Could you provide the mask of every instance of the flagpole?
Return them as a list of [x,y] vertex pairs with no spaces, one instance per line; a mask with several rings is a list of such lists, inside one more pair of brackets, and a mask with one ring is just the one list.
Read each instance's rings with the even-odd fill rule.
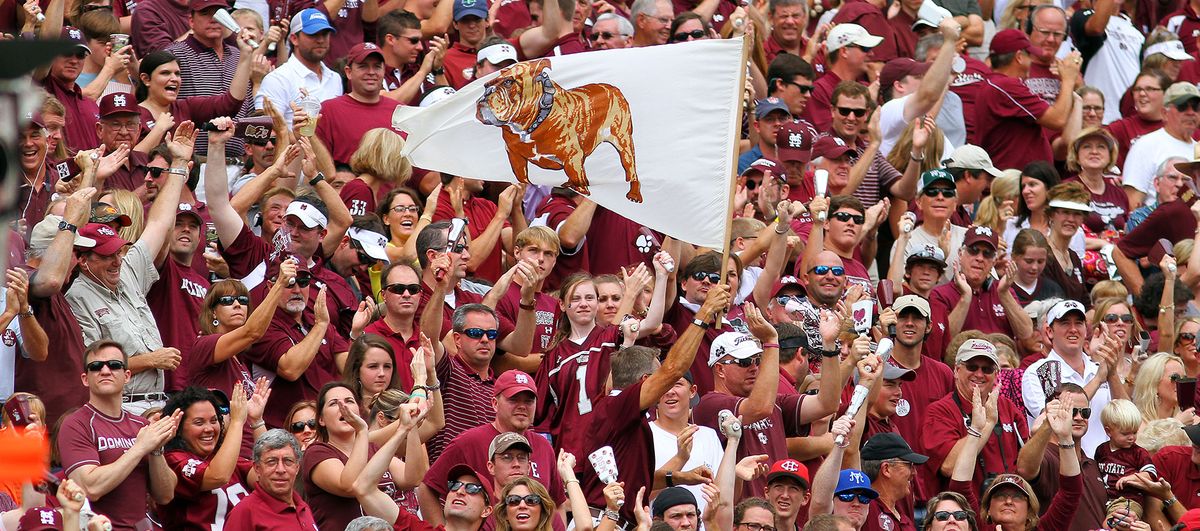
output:
[[[728,264],[731,251],[731,241],[732,225],[735,203],[737,166],[739,155],[740,134],[747,104],[744,99],[747,74],[747,66],[752,40],[744,33],[747,26],[743,26],[742,45],[737,91],[739,95],[737,109],[737,119],[734,123],[731,132],[731,154],[728,190],[721,262],[719,266],[721,284],[725,284],[727,280]],[[721,330],[724,312],[718,312],[715,324],[716,330]],[[747,25],[752,23],[748,14],[741,20]],[[735,294],[730,293],[731,303]]]

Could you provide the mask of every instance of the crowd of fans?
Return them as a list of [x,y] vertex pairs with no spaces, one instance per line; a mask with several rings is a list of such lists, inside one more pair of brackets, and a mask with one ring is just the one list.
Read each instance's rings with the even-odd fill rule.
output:
[[[1125,2],[1118,0],[844,0],[390,0],[9,0],[0,2],[0,29],[12,38],[69,40],[73,48],[30,76],[39,103],[19,134],[20,195],[0,304],[0,387],[4,429],[50,440],[46,478],[0,485],[0,529],[237,530],[260,529],[605,531],[1068,530],[1200,530],[1200,343],[1199,150],[1200,0]],[[475,80],[524,59],[739,36],[749,41],[745,127],[739,148],[728,257],[662,235],[565,188],[497,183],[410,166],[391,118],[397,106],[433,105]]]

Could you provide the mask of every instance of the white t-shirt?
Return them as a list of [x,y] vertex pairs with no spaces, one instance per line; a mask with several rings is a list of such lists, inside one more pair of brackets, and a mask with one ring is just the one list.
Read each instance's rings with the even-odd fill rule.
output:
[[[23,338],[18,317],[13,319],[8,326],[0,335],[0,401],[6,400],[14,392],[15,362],[18,353],[27,358],[29,357],[21,350],[20,346],[23,342]],[[0,290],[0,307],[4,307],[6,299],[6,290]]]
[[[880,147],[880,153],[886,157],[899,140],[908,125],[904,117],[904,110],[905,102],[914,95],[910,94],[886,102],[880,109],[880,128],[882,135]],[[943,134],[944,145],[942,159],[948,159],[955,148],[948,138]]]
[[[1122,184],[1136,189],[1146,194],[1145,204],[1156,202],[1156,192],[1152,185],[1152,180],[1159,165],[1169,157],[1178,156],[1189,160],[1193,157],[1194,141],[1183,142],[1170,135],[1163,127],[1134,140],[1130,148],[1122,173]],[[1130,205],[1131,210],[1143,205]]]
[[[1088,67],[1084,77],[1086,84],[1097,88],[1103,93],[1106,102],[1119,102],[1126,91],[1134,82],[1141,66],[1140,54],[1145,38],[1133,25],[1125,14],[1121,14],[1110,18],[1105,31],[1105,41],[1088,62]],[[1121,118],[1120,105],[1106,104],[1103,123],[1108,124]]]
[[[700,466],[707,466],[715,475],[723,455],[724,450],[720,442],[716,431],[706,426],[698,426],[698,430],[693,437],[693,443],[690,457],[681,470],[690,470]],[[655,469],[661,468],[677,454],[677,437],[657,425],[657,422],[650,422],[654,440]],[[698,501],[698,513],[702,515],[706,505],[700,485],[682,486],[691,491]]]
[[[951,281],[954,270],[959,261],[959,251],[964,241],[967,228],[951,224],[950,233],[950,244],[949,253],[946,259],[947,266],[940,279],[939,284]],[[894,260],[895,252],[904,252],[906,256],[928,246],[939,247],[940,234],[935,235],[927,231],[924,225],[914,228],[910,236],[910,240],[902,251],[893,245],[892,257]]]

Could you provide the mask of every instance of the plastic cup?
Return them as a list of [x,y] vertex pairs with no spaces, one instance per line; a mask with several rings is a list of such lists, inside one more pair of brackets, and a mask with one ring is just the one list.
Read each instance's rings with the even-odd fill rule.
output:
[[308,120],[304,126],[299,130],[299,135],[307,137],[311,137],[315,135],[315,129],[317,125],[317,120],[321,110],[321,105],[319,101],[311,97],[307,97],[302,99],[297,103],[299,107],[306,111],[308,116]]

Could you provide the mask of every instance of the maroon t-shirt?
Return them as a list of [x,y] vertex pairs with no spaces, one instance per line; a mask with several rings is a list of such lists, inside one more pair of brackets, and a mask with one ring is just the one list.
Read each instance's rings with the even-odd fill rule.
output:
[[[1196,58],[1200,58],[1200,52],[1195,41],[1194,37],[1200,34],[1200,19],[1189,3],[1185,2],[1177,5],[1181,8],[1167,14],[1157,24],[1169,29],[1176,34],[1180,36],[1186,52]],[[1184,507],[1194,507],[1186,503]],[[1191,36],[1194,38],[1187,38],[1183,36]]]
[[[888,24],[887,18],[884,12],[873,4],[864,0],[853,0],[844,3],[832,20],[833,24],[846,23],[856,23],[863,27],[872,35],[882,37],[882,42],[870,50],[871,60],[885,63],[890,60],[901,56],[897,38],[892,26]],[[907,33],[912,33],[910,28]]]
[[817,131],[830,131],[832,122],[832,94],[835,88],[842,80],[837,74],[830,70],[826,70],[826,72],[815,80],[811,94],[801,118],[812,124]]
[[1197,221],[1190,211],[1189,204],[1180,199],[1157,206],[1145,220],[1118,241],[1117,247],[1127,258],[1136,259],[1148,256],[1151,248],[1158,243],[1159,239],[1165,238],[1173,244],[1192,237],[1197,229]]
[[[645,379],[619,391],[615,391],[597,403],[593,422],[587,427],[579,426],[589,432],[591,447],[585,456],[603,446],[611,446],[618,471],[618,481],[624,482],[626,491],[635,492],[644,487],[649,490],[652,486],[655,459],[653,453],[653,435],[646,415],[648,410],[641,407],[640,395]],[[602,507],[606,504],[603,490],[605,486],[589,463],[583,478],[583,489],[590,507]],[[621,507],[620,512],[623,519],[629,522],[636,521],[632,504],[627,503]]]
[[[353,319],[361,300],[358,293],[351,287],[349,281],[331,268],[328,261],[318,258],[310,268],[313,278],[326,286],[326,295],[331,321],[337,333],[343,338],[349,337],[352,327]],[[315,282],[310,285],[309,300],[314,300],[319,293],[319,286]],[[312,311],[310,307],[306,312],[306,316],[312,316]]]
[[57,170],[60,165],[69,167],[68,162],[56,163],[47,158],[39,169],[40,176],[31,176],[41,189],[35,190],[27,179],[20,179],[19,183],[17,208],[21,219],[25,221],[25,225],[29,231],[45,217],[46,210],[52,198],[55,194],[55,185],[61,178]]
[[[588,258],[587,240],[585,236],[574,249],[561,249],[555,267],[544,282],[542,287],[548,292],[553,292],[559,288],[563,279],[573,273],[580,271],[591,271],[590,262]],[[537,209],[537,220],[542,220],[546,226],[558,232],[567,218],[576,210],[576,205],[571,199],[561,195],[551,194]]]
[[231,396],[234,385],[240,382],[248,388],[253,388],[253,380],[249,370],[238,354],[218,363],[214,363],[215,350],[218,340],[225,334],[210,334],[196,337],[189,350],[185,351],[183,356],[182,371],[176,371],[176,375],[182,372],[187,374],[187,380],[181,383],[209,389],[217,389]]
[[[231,278],[245,278],[261,266],[263,266],[273,249],[266,241],[253,233],[247,225],[243,224],[242,228],[235,240],[228,246],[221,249],[221,253],[230,269]],[[263,280],[260,276],[255,284],[259,284]],[[261,274],[265,276],[265,266]],[[247,282],[247,286],[252,288],[251,283]]]
[[[88,403],[63,420],[56,442],[61,461],[68,476],[80,467],[88,465],[104,466],[116,462],[134,445],[139,431],[150,423],[145,418],[122,411],[119,417],[111,417],[101,412]],[[146,500],[149,492],[149,463],[147,458],[140,461],[125,478],[100,499],[91,502],[92,511],[106,515],[111,519],[114,530],[133,531],[137,523],[146,518],[146,507],[142,500]]]
[[[160,279],[151,288],[146,296],[147,302],[153,314],[164,346],[177,348],[183,353],[188,352],[199,331],[199,317],[210,283],[208,279],[198,274],[194,268],[180,264],[169,255],[158,268]],[[180,368],[167,375],[168,391],[178,391],[188,384],[186,369],[182,363]]]
[[991,73],[990,68],[984,63],[967,55],[960,55],[964,60],[966,65],[964,71],[953,76],[949,89],[959,97],[962,102],[962,113],[967,134],[966,138],[971,139],[975,138],[975,126],[976,114],[975,105],[986,76]]
[[364,333],[376,334],[382,337],[392,346],[394,355],[393,360],[395,373],[403,389],[407,390],[412,389],[414,381],[411,368],[414,352],[420,348],[420,336],[417,329],[418,324],[414,322],[414,331],[408,339],[403,338],[401,334],[390,328],[384,319],[380,319],[364,328]]
[[[988,287],[974,292],[967,314],[962,326],[962,330],[976,330],[986,333],[1001,333],[1013,338],[1014,334],[1001,302],[996,282],[992,281]],[[932,328],[924,343],[924,354],[936,360],[942,360],[952,338],[947,329],[949,315],[962,297],[954,283],[939,285],[931,293],[929,298]]]
[[[798,394],[787,396],[776,396],[775,403],[770,416],[753,423],[743,426],[742,440],[738,450],[738,460],[754,455],[769,455],[769,463],[788,458],[787,437],[809,436],[810,425],[801,421],[800,415],[803,402],[810,395]],[[710,392],[702,396],[693,413],[694,423],[716,429],[723,445],[726,441],[720,431],[718,415],[721,410],[728,409],[738,416],[741,403],[745,398],[718,392]],[[767,481],[765,476],[761,476],[753,481],[744,483],[742,497],[753,496],[763,497],[766,491]]]
[[1162,128],[1163,120],[1150,121],[1135,113],[1132,113],[1105,126],[1117,141],[1118,151],[1118,158],[1115,164],[1118,167],[1124,167],[1125,158],[1133,141],[1150,132]]
[[1130,447],[1121,449],[1112,448],[1111,443],[1103,443],[1095,450],[1095,459],[1102,475],[1100,479],[1104,482],[1109,499],[1124,497],[1144,505],[1145,493],[1139,489],[1129,487],[1117,488],[1118,480],[1128,475],[1146,471],[1153,477],[1157,477],[1157,472],[1149,452],[1136,444]]
[[99,120],[99,111],[97,103],[83,95],[81,88],[73,81],[68,83],[58,79],[51,75],[47,75],[41,83],[48,93],[56,98],[62,103],[66,110],[63,138],[70,151],[77,151],[91,149],[98,146],[100,142],[96,132],[95,125]]
[[[1023,408],[1014,404],[1005,397],[999,397],[998,408],[998,421],[995,432],[981,451],[979,459],[982,466],[977,465],[974,477],[983,478],[985,474],[1016,473],[1017,456],[1022,444],[1030,438]],[[927,428],[924,432],[923,443],[933,466],[940,467],[957,441],[967,435],[966,426],[969,421],[970,399],[962,399],[956,390],[930,406],[925,420]],[[949,479],[942,476],[943,484]]]
[[[616,351],[620,332],[616,325],[595,326],[582,343],[576,343],[567,338],[545,353],[535,378],[539,398],[535,424],[542,431],[550,434],[556,448],[565,449],[577,456],[586,455],[590,447],[587,430],[578,429],[591,423],[597,402],[604,399],[604,390],[610,371],[612,353]],[[577,461],[577,468],[583,467],[582,462]]]
[[[711,327],[705,330],[690,370],[694,383],[697,387],[697,392],[701,397],[712,391],[714,386],[712,371],[707,364],[711,346],[713,340],[723,332]],[[682,334],[691,326],[695,316],[694,312],[677,301],[669,307],[664,315],[663,322],[670,325],[677,333]]]
[[[544,293],[535,293],[535,328],[532,346],[532,352],[545,352],[556,332],[556,322],[559,312],[559,304],[557,299]],[[512,282],[502,298],[498,301],[495,309],[498,314],[515,323],[520,310],[521,288],[516,282]]]
[[348,351],[348,346],[332,326],[328,327],[315,357],[297,381],[289,381],[276,375],[279,361],[288,350],[302,341],[312,326],[312,321],[305,317],[303,326],[297,323],[293,317],[281,309],[277,309],[263,337],[245,353],[246,361],[253,363],[252,376],[266,376],[272,379],[272,397],[265,410],[263,419],[270,427],[281,427],[292,404],[304,400],[315,400],[322,385],[339,377],[333,354]]
[[384,182],[378,196],[365,181],[356,178],[347,182],[339,192],[339,196],[347,207],[352,216],[362,216],[376,211],[378,199],[386,195],[394,186]]
[[456,90],[460,89],[475,79],[474,75],[477,56],[477,50],[456,41],[447,50],[443,60],[444,75],[448,84]]
[[533,25],[532,16],[525,1],[518,0],[499,0],[501,4],[497,11],[496,19],[491,28],[499,35],[509,40],[516,31],[528,28]]
[[[1129,212],[1128,196],[1123,192],[1121,182],[1111,177],[1104,177],[1104,190],[1099,194],[1089,191],[1091,199],[1090,204],[1093,210],[1084,220],[1088,230],[1095,234],[1099,234],[1104,231],[1107,225],[1111,224],[1119,230],[1123,229]],[[1064,182],[1079,181],[1079,177],[1071,177]]]
[[[423,483],[441,500],[447,495],[447,484],[445,480],[451,468],[461,464],[467,464],[480,475],[479,479],[486,484],[493,484],[495,478],[487,469],[488,460],[487,449],[492,441],[501,432],[490,422],[465,431],[448,445],[439,457],[430,467],[424,476]],[[555,450],[545,438],[532,431],[527,431],[524,435],[531,445],[533,450],[530,457],[531,477],[542,483],[553,496],[556,503],[561,504],[565,499],[565,490],[557,471]],[[580,461],[581,454],[576,454],[577,460],[582,465]]]
[[[463,211],[469,221],[468,228],[472,240],[480,237],[495,216],[498,209],[497,204],[484,198],[472,197],[464,201]],[[502,245],[498,241],[487,258],[475,271],[469,273],[472,276],[485,279],[495,282],[501,274],[501,267],[500,258]],[[448,220],[455,217],[455,212],[450,200],[448,189],[443,189],[438,199],[438,205],[433,217],[433,222]],[[503,226],[509,226],[507,219]]]
[[[644,238],[641,232],[642,225],[598,205],[587,234],[588,246],[588,260],[591,266],[590,272],[594,275],[611,274],[619,274],[621,267],[628,267],[647,262],[654,256],[650,252],[652,246],[643,247],[648,251],[642,251],[638,245],[639,236]],[[662,235],[654,232],[660,244],[663,240]]]
[[[588,49],[579,33],[569,33],[557,39],[550,48],[536,58],[546,58],[580,53],[588,51]],[[523,60],[530,59],[523,48],[521,48],[519,40],[512,42],[518,50],[519,57]]]
[[[324,490],[313,481],[313,472],[318,465],[327,459],[335,459],[344,464],[348,461],[348,456],[327,442],[315,442],[305,450],[302,461],[301,470],[306,498],[309,503],[318,526],[322,529],[344,529],[350,521],[364,515],[362,508],[354,497],[347,498]],[[392,497],[399,490],[390,473],[385,471],[377,484],[380,490]],[[373,443],[368,449],[368,460],[379,450]]]
[[1017,78],[995,73],[987,74],[980,87],[975,107],[975,139],[973,143],[985,149],[991,156],[994,166],[1001,168],[1023,168],[1028,162],[1036,160],[1052,161],[1053,157],[1049,143],[1043,135],[1043,129],[1037,122],[1051,107]]
[[1029,75],[1023,81],[1030,91],[1042,98],[1047,103],[1052,105],[1056,100],[1060,92],[1061,82],[1058,76],[1051,71],[1049,66],[1033,61],[1030,67]]
[[362,137],[369,131],[376,128],[382,128],[393,130],[391,121],[393,112],[400,102],[388,97],[380,97],[376,103],[364,103],[348,94],[321,102],[322,114],[335,119],[319,120],[315,133],[326,146],[334,161],[349,164],[351,157],[361,144]]
[[909,15],[902,9],[893,17],[887,20],[891,27],[896,40],[897,57],[911,58],[915,56],[915,48],[917,40],[917,35],[912,29],[912,24],[916,21],[913,17]]
[[[14,389],[34,394],[42,400],[46,408],[46,425],[53,425],[64,412],[88,401],[88,390],[75,378],[84,372],[82,359],[85,348],[79,322],[61,291],[46,298],[30,296],[29,302],[39,324],[44,330],[48,338],[54,338],[52,352],[44,362],[37,362],[23,356],[15,356],[15,368]],[[68,281],[63,288],[70,286]]]
[[1152,458],[1158,475],[1169,482],[1172,486],[1172,490],[1183,507],[1200,507],[1200,466],[1193,464],[1191,458],[1194,449],[1190,446],[1167,446],[1159,450]]
[[202,458],[186,450],[173,450],[164,454],[168,465],[175,474],[178,481],[173,500],[158,512],[163,518],[164,529],[196,531],[208,531],[222,526],[231,510],[249,495],[248,474],[254,463],[244,458],[238,458],[234,472],[224,486],[214,489],[202,490],[201,484],[211,459]]
[[299,495],[293,491],[291,504],[276,499],[257,488],[231,511],[224,527],[225,531],[309,530],[318,531],[311,509]]
[[[908,442],[915,452],[927,455],[923,435],[926,428],[925,421],[930,406],[954,390],[954,379],[952,370],[943,362],[926,356],[921,359],[921,365],[915,369],[916,379],[910,382],[900,381],[902,393],[901,403],[906,407],[897,406],[897,413],[891,419],[898,433]],[[927,500],[939,491],[937,470],[925,465],[919,465],[918,480],[914,482],[914,492],[917,500]],[[893,357],[892,362],[899,366],[904,366]]]

